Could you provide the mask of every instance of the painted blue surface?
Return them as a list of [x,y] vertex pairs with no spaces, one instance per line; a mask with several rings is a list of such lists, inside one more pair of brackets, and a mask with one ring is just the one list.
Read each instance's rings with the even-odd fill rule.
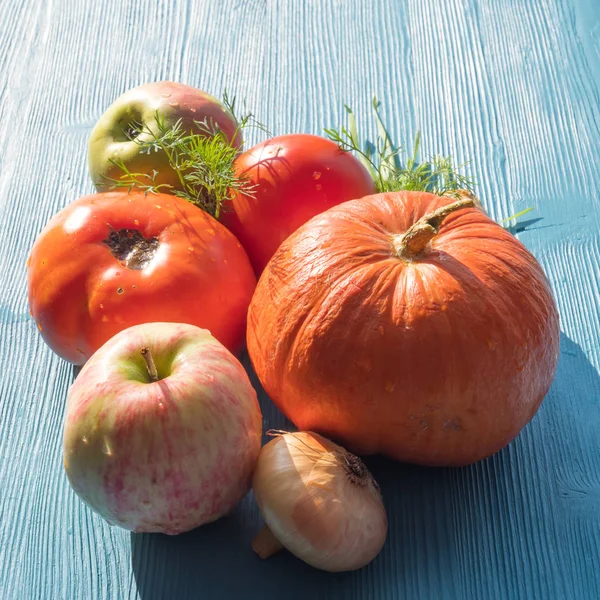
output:
[[[240,598],[557,599],[600,599],[600,50],[600,3],[596,0],[327,0],[277,2],[273,0],[155,1],[1,0],[0,11],[0,369],[0,599]],[[64,403],[74,370],[46,349],[28,315],[24,262],[35,237],[53,213],[92,188],[86,169],[86,142],[92,125],[116,96],[139,83],[163,79],[179,80],[219,95],[224,88],[241,98],[274,133],[313,132],[344,123],[344,102],[355,108],[361,129],[374,135],[369,100],[377,93],[393,138],[410,142],[420,129],[425,151],[451,153],[460,161],[471,158],[481,200],[496,219],[536,206],[514,231],[542,263],[555,292],[561,316],[561,355],[555,382],[536,417],[510,446],[492,458],[464,469],[424,469],[373,458],[368,461],[381,485],[390,520],[389,540],[378,559],[358,573],[334,575],[318,572],[285,553],[262,563],[248,547],[261,522],[250,495],[229,518],[176,538],[133,534],[110,528],[83,506],[70,490],[62,468],[61,438]],[[262,393],[265,429],[286,425]]]

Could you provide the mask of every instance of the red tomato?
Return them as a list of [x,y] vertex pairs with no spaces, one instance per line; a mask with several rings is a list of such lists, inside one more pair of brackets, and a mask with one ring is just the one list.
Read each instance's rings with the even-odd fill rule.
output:
[[319,136],[304,134],[291,134],[273,138],[252,148],[236,158],[236,172],[247,176],[252,184],[256,185],[253,196],[236,193],[225,207],[220,221],[236,235],[246,250],[257,275],[262,271],[280,244],[299,227],[314,216],[340,203],[375,193],[375,185],[368,171],[352,154],[341,150],[334,142]]
[[121,330],[136,324],[161,321],[189,323],[207,329],[230,350],[235,351],[241,348],[245,334],[246,313],[256,282],[249,260],[237,239],[224,227],[206,213],[184,200],[164,194],[146,196],[142,193],[111,192],[86,196],[69,205],[51,220],[35,242],[28,263],[28,289],[31,312],[46,343],[60,356],[74,364],[82,364],[106,341]]

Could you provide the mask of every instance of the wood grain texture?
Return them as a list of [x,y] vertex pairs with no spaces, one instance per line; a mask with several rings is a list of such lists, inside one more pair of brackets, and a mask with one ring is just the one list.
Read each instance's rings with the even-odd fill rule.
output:
[[[598,0],[322,0],[281,2],[274,0],[139,0],[127,3],[116,0],[0,0],[0,364],[5,373],[0,382],[0,599],[172,599],[252,597],[426,599],[600,599],[600,19]],[[510,446],[492,458],[464,469],[422,469],[373,458],[368,461],[381,485],[390,520],[390,537],[379,559],[358,573],[331,575],[313,570],[285,553],[264,563],[252,555],[249,543],[261,522],[250,494],[230,517],[177,538],[131,534],[108,527],[74,496],[62,471],[61,442],[64,402],[74,371],[45,348],[27,311],[25,260],[36,235],[54,212],[92,188],[86,169],[86,141],[92,126],[113,99],[136,84],[159,79],[179,80],[219,95],[224,88],[243,99],[273,133],[312,132],[343,123],[345,102],[357,112],[361,129],[373,136],[369,102],[377,93],[394,139],[409,143],[420,129],[425,152],[450,152],[459,160],[472,159],[480,195],[489,212],[498,219],[530,206],[537,207],[514,231],[541,261],[555,291],[561,316],[561,356],[555,383],[534,420]],[[265,428],[287,426],[265,395],[261,394]],[[250,144],[262,138],[254,131]]]

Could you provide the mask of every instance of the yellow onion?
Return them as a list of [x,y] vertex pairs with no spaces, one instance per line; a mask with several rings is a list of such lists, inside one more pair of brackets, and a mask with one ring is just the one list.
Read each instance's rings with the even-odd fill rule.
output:
[[363,462],[357,457],[324,437],[311,432],[286,433],[274,431],[275,438],[262,448],[253,476],[253,490],[259,509],[265,520],[265,526],[253,542],[253,549],[264,559],[283,547],[308,564],[327,571],[345,571],[359,569],[375,558],[383,546],[387,533],[387,517],[378,486]]

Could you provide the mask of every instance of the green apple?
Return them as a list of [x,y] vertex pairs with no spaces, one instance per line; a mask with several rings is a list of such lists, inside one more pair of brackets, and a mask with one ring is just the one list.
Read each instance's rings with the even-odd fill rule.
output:
[[173,127],[180,119],[183,131],[193,133],[203,133],[197,123],[204,123],[212,129],[219,128],[234,146],[241,148],[243,143],[242,136],[232,115],[216,98],[198,89],[179,83],[164,81],[141,85],[126,92],[115,101],[102,116],[92,130],[88,147],[88,162],[91,178],[98,191],[105,191],[111,188],[110,178],[117,179],[123,175],[123,171],[112,162],[121,160],[130,172],[151,175],[156,172],[155,184],[170,184],[174,190],[181,189],[180,179],[170,166],[167,155],[162,151],[142,152],[138,142],[151,139],[148,129],[156,136],[157,132],[156,115],[158,111],[167,128]]

